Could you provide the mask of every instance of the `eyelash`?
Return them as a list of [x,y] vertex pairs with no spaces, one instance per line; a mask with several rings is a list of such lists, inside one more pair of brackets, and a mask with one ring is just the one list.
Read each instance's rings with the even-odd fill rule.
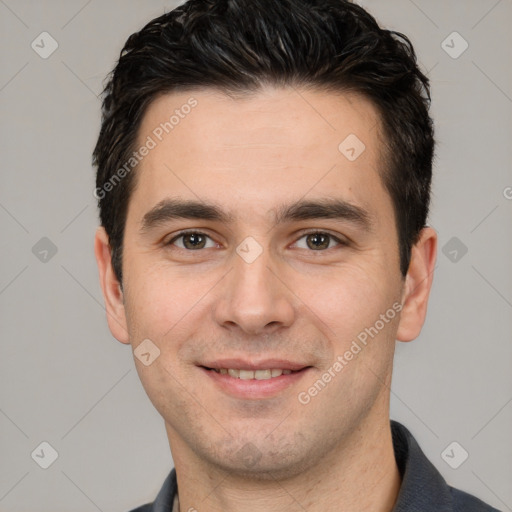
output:
[[[331,239],[338,243],[339,246],[347,246],[349,243],[328,232],[319,230],[312,230],[310,231],[302,232],[300,236],[297,241],[305,237],[305,236],[317,234],[326,235]],[[195,230],[185,230],[180,232],[169,241],[164,244],[167,246],[172,246],[176,240],[177,240],[188,234],[195,234],[208,237],[212,240],[210,236],[205,233]],[[334,248],[327,248],[329,249],[317,250],[319,251],[310,250],[310,252],[325,252]],[[178,249],[189,252],[195,252],[194,250],[184,249],[180,247],[175,247]],[[199,252],[202,249],[198,249]]]

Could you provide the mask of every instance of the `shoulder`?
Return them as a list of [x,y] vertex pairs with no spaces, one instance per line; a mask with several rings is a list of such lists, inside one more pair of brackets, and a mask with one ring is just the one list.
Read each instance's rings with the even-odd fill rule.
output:
[[453,508],[454,512],[499,512],[498,510],[491,506],[485,503],[476,497],[463,491],[450,487],[450,492],[453,502]]
[[168,512],[173,509],[174,499],[177,494],[177,482],[175,469],[172,469],[165,480],[154,502],[142,505],[128,512]]
[[149,504],[143,505],[136,508],[128,512],[152,512],[153,506],[150,502]]
[[427,458],[409,430],[398,422],[392,420],[391,425],[395,458],[402,478],[402,482],[398,497],[393,512],[407,512],[413,510],[444,512],[500,512],[472,495],[450,486],[435,467]]

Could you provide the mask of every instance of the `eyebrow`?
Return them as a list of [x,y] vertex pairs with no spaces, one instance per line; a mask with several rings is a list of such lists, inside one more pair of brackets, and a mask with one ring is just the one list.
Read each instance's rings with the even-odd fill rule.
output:
[[[317,200],[299,200],[290,204],[280,206],[270,211],[274,214],[274,224],[277,225],[293,221],[319,219],[336,219],[351,222],[366,231],[371,231],[373,223],[367,210],[359,206],[341,199],[326,198]],[[141,224],[141,232],[147,232],[172,220],[179,219],[190,219],[215,221],[227,224],[233,223],[235,219],[234,215],[225,211],[217,205],[193,200],[185,200],[174,198],[167,198],[161,201],[144,215]]]

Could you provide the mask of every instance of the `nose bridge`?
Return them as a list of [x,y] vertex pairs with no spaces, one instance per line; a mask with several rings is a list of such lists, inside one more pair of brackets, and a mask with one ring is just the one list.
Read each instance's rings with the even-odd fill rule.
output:
[[237,253],[233,258],[233,269],[228,275],[222,290],[222,295],[218,303],[216,314],[219,324],[232,327],[237,326],[243,330],[254,334],[259,333],[266,333],[290,325],[293,321],[294,310],[291,301],[292,295],[276,276],[276,265],[268,248],[263,246],[254,240],[245,240],[237,248]]
[[[247,303],[247,299],[257,299],[260,294],[259,300],[264,299],[268,300],[274,297],[275,287],[271,280],[273,275],[269,268],[271,265],[271,257],[268,249],[266,249],[253,260],[240,255],[243,248],[239,247],[239,251],[234,261],[234,265],[232,281],[233,290],[239,299],[243,298]],[[253,250],[251,248],[247,255],[250,255]]]

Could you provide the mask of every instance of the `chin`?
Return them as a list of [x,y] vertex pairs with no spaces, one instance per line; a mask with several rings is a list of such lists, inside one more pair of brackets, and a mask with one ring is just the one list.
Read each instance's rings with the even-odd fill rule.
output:
[[[210,464],[222,472],[232,475],[236,475],[242,479],[257,481],[272,481],[276,479],[285,480],[300,475],[314,465],[319,451],[312,446],[308,448],[304,442],[303,436],[295,433],[296,442],[292,442],[288,439],[274,440],[270,443],[268,438],[263,437],[259,440],[257,435],[251,440],[247,439],[236,442],[232,441],[223,445],[223,449],[219,450],[214,453],[202,454],[202,459],[209,459]],[[229,448],[231,444],[233,451]]]

